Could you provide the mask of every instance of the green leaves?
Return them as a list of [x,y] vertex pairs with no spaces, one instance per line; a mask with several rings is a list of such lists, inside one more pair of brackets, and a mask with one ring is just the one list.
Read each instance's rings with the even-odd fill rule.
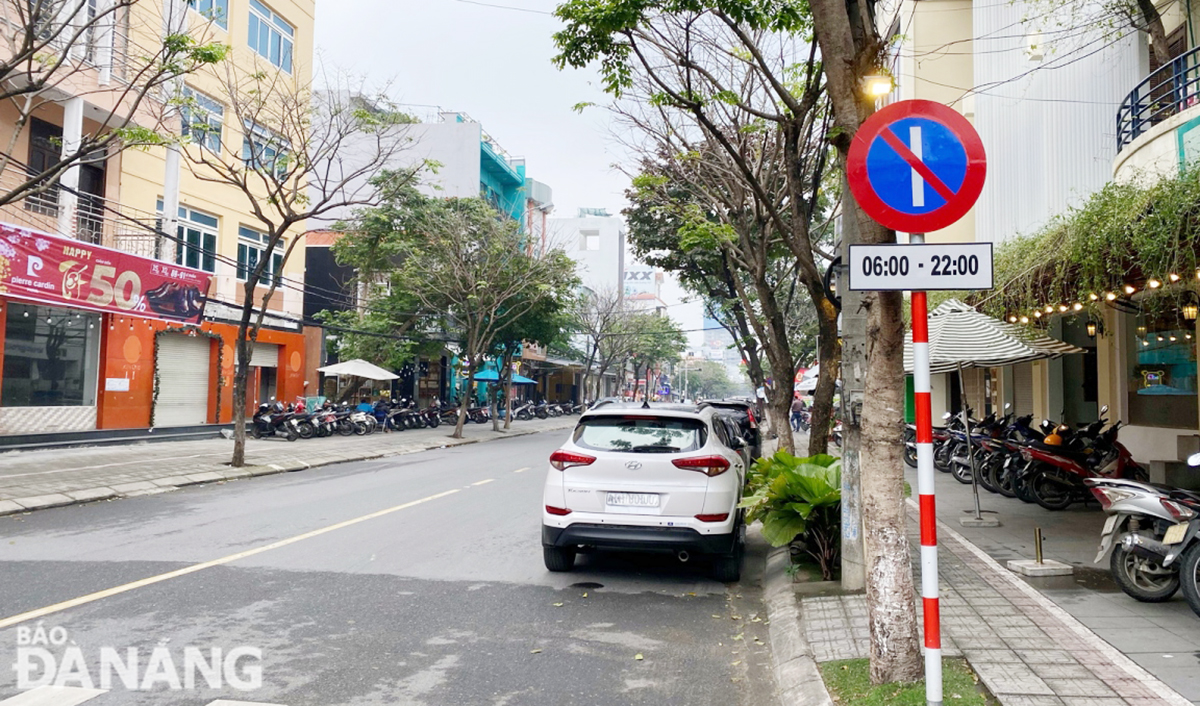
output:
[[819,512],[823,510],[835,510],[840,507],[841,475],[841,460],[827,455],[799,458],[784,451],[779,451],[771,457],[759,459],[752,466],[747,482],[747,495],[739,506],[747,509],[747,521],[762,520],[764,537],[775,547],[790,543],[800,535],[809,531],[809,522],[815,514],[822,518],[837,512]]

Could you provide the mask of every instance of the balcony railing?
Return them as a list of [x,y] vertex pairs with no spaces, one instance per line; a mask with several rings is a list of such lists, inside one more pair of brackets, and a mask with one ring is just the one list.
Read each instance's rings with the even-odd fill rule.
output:
[[[88,194],[80,194],[77,201],[76,212],[68,232],[64,234],[59,226],[61,205],[60,190],[56,185],[47,190],[0,206],[0,221],[30,228],[120,250],[148,258],[164,259],[174,252],[173,244],[155,233],[159,226],[157,214],[134,209],[115,201]],[[9,193],[25,182],[27,177],[19,167],[11,166],[0,173],[0,194]]]
[[1200,46],[1173,59],[1167,64],[1153,72],[1130,92],[1119,108],[1117,116],[1117,152],[1121,151],[1124,147],[1155,125],[1200,103]]

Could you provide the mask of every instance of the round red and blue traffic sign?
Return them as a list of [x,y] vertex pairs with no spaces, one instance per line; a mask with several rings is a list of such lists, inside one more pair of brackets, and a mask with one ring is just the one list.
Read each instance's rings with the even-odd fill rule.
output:
[[925,100],[910,100],[889,104],[868,118],[854,135],[847,159],[847,179],[854,197],[865,213],[885,227],[910,233],[925,233],[943,228],[957,221],[969,211],[980,195],[986,177],[986,157],[982,142],[972,125],[959,112],[942,104]]

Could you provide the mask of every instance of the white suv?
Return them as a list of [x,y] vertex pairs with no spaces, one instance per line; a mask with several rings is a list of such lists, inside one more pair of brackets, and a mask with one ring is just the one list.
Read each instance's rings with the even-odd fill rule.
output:
[[736,508],[742,495],[746,466],[739,451],[745,441],[730,435],[729,426],[722,423],[712,408],[665,404],[652,405],[606,404],[584,414],[567,442],[551,455],[544,491],[542,540],[545,564],[550,571],[570,571],[579,548],[670,551],[686,562],[692,554],[712,556],[715,579],[726,582],[739,580],[744,548],[743,513]]

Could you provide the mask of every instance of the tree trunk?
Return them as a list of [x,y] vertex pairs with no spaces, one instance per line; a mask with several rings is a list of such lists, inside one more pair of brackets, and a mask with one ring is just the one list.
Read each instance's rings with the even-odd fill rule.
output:
[[505,365],[504,390],[504,399],[506,403],[506,409],[504,427],[506,431],[510,429],[513,416],[514,406],[512,396],[512,361],[509,356],[505,356],[504,361]]
[[1155,60],[1159,67],[1170,65],[1171,59],[1170,49],[1161,15],[1155,5],[1154,0],[1137,0],[1138,7],[1141,12],[1146,25],[1145,30],[1150,35],[1151,45]]
[[767,388],[770,429],[779,441],[779,449],[794,454],[795,446],[790,420],[791,405],[794,395],[794,357],[789,349],[786,322],[771,290],[761,283],[757,283],[760,306],[770,332],[764,346],[771,368],[774,385]]
[[468,357],[466,360],[467,376],[464,386],[464,390],[460,400],[459,411],[454,432],[452,433],[451,438],[459,439],[463,438],[463,430],[471,396],[474,371],[473,361]]
[[237,468],[245,465],[246,426],[246,391],[249,367],[249,358],[250,346],[243,329],[239,326],[239,338],[235,347],[236,368],[233,383],[233,424],[234,448],[230,466]]
[[837,321],[837,311],[831,302],[827,299],[815,303],[819,327],[818,358],[820,367],[810,415],[810,433],[808,455],[824,454],[828,452],[829,435],[832,422],[833,396],[836,390],[836,383],[841,363],[841,346],[838,340]]
[[864,391],[861,463],[862,507],[867,567],[867,600],[871,638],[870,672],[873,683],[918,681],[923,672],[914,598],[914,586],[906,524],[901,436],[903,425],[904,396],[902,296],[899,292],[868,293],[868,367]]

